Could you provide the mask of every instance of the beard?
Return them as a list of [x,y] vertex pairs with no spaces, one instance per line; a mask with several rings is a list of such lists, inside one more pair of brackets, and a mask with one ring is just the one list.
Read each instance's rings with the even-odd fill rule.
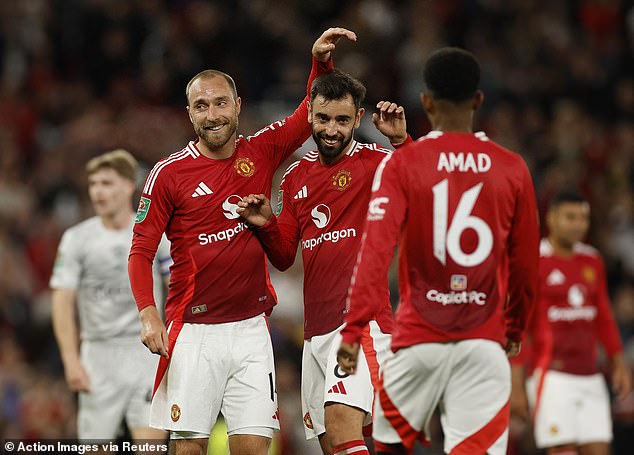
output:
[[[231,138],[237,130],[238,122],[237,115],[232,118],[224,117],[220,118],[213,122],[207,122],[194,125],[194,130],[197,135],[210,151],[214,151],[223,147]],[[213,131],[212,128],[223,125],[221,129],[217,131]]]
[[[348,146],[352,139],[352,133],[350,136],[346,137],[340,134],[339,134],[334,137],[329,137],[323,133],[315,133],[313,130],[312,136],[317,146],[319,152],[323,157],[331,159],[336,157]],[[338,142],[332,145],[327,144],[324,140],[325,138],[330,139],[334,139]]]

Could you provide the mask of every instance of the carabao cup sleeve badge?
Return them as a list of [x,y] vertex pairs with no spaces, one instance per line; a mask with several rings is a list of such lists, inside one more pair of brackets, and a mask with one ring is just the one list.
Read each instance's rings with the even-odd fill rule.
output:
[[139,223],[144,221],[146,217],[150,207],[151,201],[150,199],[145,197],[141,197],[137,211],[135,221],[135,223]]

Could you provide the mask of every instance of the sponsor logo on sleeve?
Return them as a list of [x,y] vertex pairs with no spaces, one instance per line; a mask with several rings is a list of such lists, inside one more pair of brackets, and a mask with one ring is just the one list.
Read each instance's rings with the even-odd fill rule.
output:
[[276,216],[279,216],[281,213],[283,209],[283,191],[281,188],[278,192],[277,201]]
[[146,217],[150,207],[151,201],[150,199],[145,197],[141,197],[137,211],[136,217],[135,219],[135,223],[140,223],[144,221]]
[[368,221],[375,221],[382,220],[384,217],[386,212],[385,208],[381,207],[381,205],[389,203],[389,197],[376,197],[370,201],[368,211],[367,217]]

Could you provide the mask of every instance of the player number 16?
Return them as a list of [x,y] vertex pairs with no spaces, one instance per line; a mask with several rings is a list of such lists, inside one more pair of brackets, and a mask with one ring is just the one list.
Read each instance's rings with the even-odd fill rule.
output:
[[[453,216],[451,223],[448,228],[448,180],[444,179],[432,188],[434,196],[433,201],[433,246],[434,256],[445,266],[447,253],[456,264],[466,267],[472,267],[480,264],[490,255],[493,245],[493,238],[491,229],[484,220],[471,214],[471,213],[484,183],[479,183],[463,193]],[[460,238],[463,232],[470,228],[474,230],[478,238],[477,246],[473,252],[465,254],[460,244]]]

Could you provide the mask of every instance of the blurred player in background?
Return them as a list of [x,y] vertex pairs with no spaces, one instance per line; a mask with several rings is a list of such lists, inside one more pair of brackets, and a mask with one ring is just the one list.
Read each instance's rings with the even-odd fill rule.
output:
[[529,172],[522,158],[490,141],[484,133],[472,133],[473,115],[484,99],[478,88],[480,68],[472,54],[457,48],[444,48],[431,55],[424,68],[425,91],[421,99],[434,131],[386,158],[376,172],[358,264],[349,295],[349,309],[338,359],[344,372],[355,372],[363,330],[384,297],[381,283],[385,280],[397,242],[400,250],[399,271],[401,301],[396,316],[391,349],[396,353],[385,362],[375,405],[374,436],[377,453],[410,453],[416,440],[423,438],[434,409],[440,404],[441,422],[445,436],[444,451],[451,454],[506,454],[509,417],[510,369],[507,357],[518,354],[526,320],[536,292],[538,248],[538,223],[535,196]]
[[[310,92],[309,119],[318,151],[311,152],[288,168],[283,178],[278,199],[278,219],[273,215],[269,200],[263,195],[251,195],[242,200],[238,211],[249,224],[257,227],[256,233],[273,265],[283,271],[295,262],[297,248],[301,241],[304,270],[304,345],[302,365],[302,409],[307,440],[318,436],[324,454],[368,453],[363,440],[362,426],[370,425],[374,393],[372,382],[378,380],[378,367],[389,353],[392,314],[386,275],[383,281],[382,304],[365,327],[362,337],[361,373],[353,376],[344,373],[338,368],[336,357],[344,315],[346,296],[361,238],[373,176],[378,164],[391,152],[376,144],[363,144],[354,140],[354,131],[359,125],[365,110],[360,106],[367,90],[360,82],[343,72],[336,70],[315,80]],[[403,108],[393,103],[379,102],[373,118],[376,127],[396,146],[412,140],[407,134]]]
[[516,410],[519,415],[528,417],[528,401],[533,409],[535,441],[539,448],[547,448],[550,454],[606,455],[610,453],[609,445],[612,438],[612,425],[609,393],[603,377],[597,366],[597,342],[601,343],[610,361],[613,391],[623,400],[631,391],[631,376],[623,356],[623,349],[618,330],[612,314],[603,262],[599,253],[592,247],[582,243],[589,228],[590,208],[588,203],[577,191],[565,190],[554,197],[547,215],[549,235],[541,241],[540,252],[538,302],[531,322],[532,354],[528,362],[535,369],[528,383],[528,400],[523,383],[523,365],[514,365],[513,402],[524,405]]
[[[241,104],[233,80],[225,73],[210,70],[197,74],[187,85],[187,111],[198,138],[182,150],[158,162],[146,180],[138,211],[128,272],[143,324],[143,341],[150,350],[162,356],[153,396],[151,426],[170,430],[176,453],[196,453],[206,450],[209,433],[221,411],[226,421],[232,455],[265,455],[274,431],[279,428],[272,347],[265,314],[270,313],[277,301],[269,280],[264,251],[256,237],[239,218],[237,211],[241,195],[256,193],[270,194],[274,171],[311,135],[306,97],[292,115],[268,126],[248,138],[236,134]],[[152,298],[150,264],[162,232],[171,240],[174,263],[166,310],[167,329],[159,317]],[[331,28],[313,44],[313,66],[308,82],[308,89],[316,77],[332,70],[331,54],[340,38],[356,39],[355,34],[343,28]]]
[[[148,427],[153,376],[158,363],[139,340],[141,325],[126,271],[126,264],[132,240],[134,221],[132,198],[134,194],[137,162],[128,151],[116,150],[94,158],[87,163],[88,191],[96,215],[68,229],[63,235],[51,279],[53,327],[63,362],[66,380],[71,390],[79,392],[78,437],[82,439],[115,439],[122,424],[125,420],[133,439],[164,439],[166,432]],[[168,242],[161,242],[157,260],[163,275],[167,277],[170,262]],[[158,296],[162,294],[160,278],[153,292]],[[76,320],[76,305],[79,311],[79,329]]]

